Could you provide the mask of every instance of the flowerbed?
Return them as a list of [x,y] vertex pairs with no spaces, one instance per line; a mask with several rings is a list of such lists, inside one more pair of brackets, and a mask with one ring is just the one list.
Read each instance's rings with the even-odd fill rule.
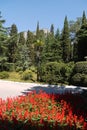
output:
[[29,93],[27,96],[23,96],[15,98],[9,98],[6,100],[4,100],[0,99],[0,130],[87,130],[87,124],[86,120],[87,114],[87,110],[85,106],[86,102],[83,97],[80,96],[80,94],[76,94],[74,95],[70,93],[66,93],[61,95],[59,94],[48,94],[44,92],[39,92],[38,94],[35,92],[31,92],[33,93]]

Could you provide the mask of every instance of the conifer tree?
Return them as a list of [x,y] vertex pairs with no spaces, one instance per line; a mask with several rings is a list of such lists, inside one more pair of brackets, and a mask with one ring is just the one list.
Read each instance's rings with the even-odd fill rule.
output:
[[69,29],[67,17],[66,15],[64,22],[64,25],[62,35],[62,44],[63,54],[62,55],[64,62],[69,62],[70,58],[70,42],[69,33]]
[[82,61],[86,60],[84,59],[87,55],[87,22],[85,12],[83,12],[82,20],[82,24],[80,29],[77,33],[77,37],[78,47],[78,61]]
[[17,47],[17,38],[18,32],[17,27],[14,23],[11,27],[10,34],[10,41],[8,45],[8,52],[9,62],[13,63],[17,62],[16,61]]
[[0,70],[2,71],[4,68],[5,64],[7,61],[7,54],[6,56],[7,52],[7,41],[6,43],[7,37],[7,31],[5,27],[2,25],[6,22],[4,21],[6,20],[2,19],[1,12],[0,13]]
[[39,27],[39,22],[37,22],[36,34],[36,39],[39,39],[40,30]]
[[22,45],[26,44],[25,43],[24,31],[23,33],[22,31],[19,35],[19,41],[18,42],[19,46]]
[[52,24],[51,23],[50,32],[52,35],[53,37],[54,35],[54,25]]
[[34,46],[35,35],[34,37],[33,33],[28,30],[27,34],[27,38],[26,43],[28,50],[28,54],[30,65],[34,65],[35,58],[34,60],[35,57]]
[[18,69],[18,67],[22,69],[22,70],[26,70],[29,66],[29,57],[28,52],[29,54],[28,50],[28,46],[27,48],[26,41],[24,36],[24,32],[22,32],[19,34],[19,38],[17,50],[17,60],[16,65]]
[[82,26],[81,27],[85,26],[85,25],[87,22],[86,18],[85,11],[83,11],[82,22]]

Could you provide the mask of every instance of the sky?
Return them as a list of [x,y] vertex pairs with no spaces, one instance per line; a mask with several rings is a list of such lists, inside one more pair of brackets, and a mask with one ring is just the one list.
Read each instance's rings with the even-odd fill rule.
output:
[[0,0],[0,9],[3,19],[7,20],[6,21],[4,26],[9,27],[11,27],[12,24],[16,24],[17,28],[18,28],[18,32],[30,30],[31,31],[35,31],[36,29],[37,24],[38,20],[39,22],[40,29],[45,28],[50,29],[51,23],[52,25],[53,23],[55,31],[58,27],[60,31],[61,30],[62,30],[64,23],[64,19],[66,15],[68,19],[68,21],[73,20],[75,21],[77,17],[81,17],[83,13],[84,10],[86,14],[87,17],[87,0]]

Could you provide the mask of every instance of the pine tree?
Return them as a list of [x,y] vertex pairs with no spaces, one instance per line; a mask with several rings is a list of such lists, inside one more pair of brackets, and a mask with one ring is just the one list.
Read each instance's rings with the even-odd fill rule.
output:
[[70,44],[69,31],[68,23],[67,16],[66,16],[64,21],[64,25],[62,35],[62,43],[63,55],[62,55],[64,62],[69,62],[70,58]]

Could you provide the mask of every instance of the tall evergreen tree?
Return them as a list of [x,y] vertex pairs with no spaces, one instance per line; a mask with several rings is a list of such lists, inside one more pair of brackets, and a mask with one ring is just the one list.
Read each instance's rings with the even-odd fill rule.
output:
[[29,57],[28,52],[29,54],[28,50],[28,46],[27,48],[26,41],[24,36],[24,32],[22,32],[19,34],[19,38],[17,50],[17,59],[16,66],[21,68],[22,70],[26,70],[29,66]]
[[55,35],[55,42],[57,46],[56,48],[57,52],[57,61],[63,60],[62,59],[62,48],[61,41],[61,37],[59,29],[57,29]]
[[17,62],[16,61],[17,47],[17,41],[18,41],[17,37],[18,33],[17,27],[14,23],[11,27],[10,34],[10,39],[11,39],[8,46],[8,52],[9,62],[13,63]]
[[85,25],[87,22],[86,18],[85,11],[83,11],[82,21],[82,25],[81,29],[84,25],[85,27]]
[[19,39],[18,44],[23,45],[24,45],[26,41],[25,42],[24,32],[21,32],[19,35]]
[[54,35],[54,25],[52,24],[51,23],[50,32],[52,35],[53,37]]
[[62,35],[62,42],[63,56],[62,55],[64,62],[69,62],[70,58],[70,42],[69,33],[69,29],[67,17],[66,15],[64,22],[64,25]]
[[35,36],[34,37],[33,33],[28,30],[27,34],[27,38],[26,43],[28,49],[28,53],[30,65],[34,65],[34,55],[35,57],[34,53],[35,54],[34,50],[34,46]]
[[34,43],[35,57],[35,61],[37,68],[37,81],[41,81],[40,80],[41,75],[40,77],[41,72],[40,74],[41,61],[42,63],[41,58],[42,52],[44,43],[42,42],[44,41],[38,40]]
[[39,27],[39,22],[37,22],[36,33],[36,39],[39,39],[40,30]]
[[46,38],[46,40],[43,48],[42,57],[43,61],[41,62],[45,63],[49,62],[60,61],[62,57],[61,55],[62,49],[61,51],[60,37],[59,30],[57,30],[57,31],[54,38],[53,39],[52,34],[49,33]]
[[71,60],[77,61],[78,57],[77,48],[78,48],[77,41],[76,33],[80,30],[82,22],[82,18],[80,17],[78,17],[76,21],[69,21],[69,29],[70,33],[71,45]]
[[77,37],[78,47],[78,60],[81,61],[86,60],[84,59],[87,55],[87,22],[85,12],[83,12],[82,21],[82,25],[80,29],[77,33]]
[[4,21],[6,20],[2,19],[1,12],[0,13],[0,70],[3,70],[4,68],[4,66],[7,61],[7,54],[6,56],[7,52],[7,41],[6,43],[7,37],[7,31],[5,27],[2,25],[6,22]]

